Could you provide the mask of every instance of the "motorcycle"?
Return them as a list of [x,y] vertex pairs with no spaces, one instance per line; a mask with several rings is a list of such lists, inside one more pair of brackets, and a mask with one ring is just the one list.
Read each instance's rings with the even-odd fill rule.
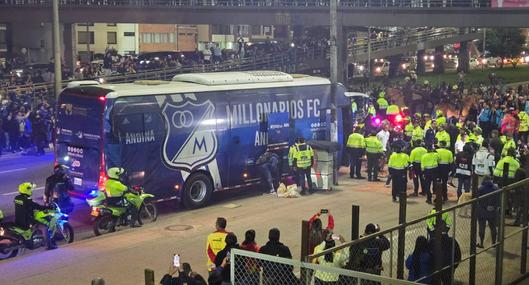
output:
[[53,203],[53,209],[38,211],[34,211],[34,220],[37,222],[28,229],[23,229],[18,227],[13,223],[0,223],[0,260],[15,257],[24,249],[34,250],[45,245],[47,237],[46,232],[46,228],[43,232],[42,225],[51,231],[50,236],[58,245],[72,243],[74,239],[74,232],[73,228],[69,222],[69,216],[61,211],[58,205]]
[[157,209],[155,204],[144,201],[155,196],[144,192],[143,188],[135,186],[124,194],[122,205],[112,206],[105,203],[106,197],[105,193],[99,190],[97,196],[87,199],[87,203],[91,206],[91,215],[93,218],[94,225],[93,226],[94,234],[98,236],[104,233],[114,232],[117,226],[129,226],[134,222],[131,214],[128,209],[128,203],[131,203],[138,211],[138,215],[137,219],[139,224],[143,225],[145,221],[149,221],[153,222],[157,220],[158,214]]
[[50,199],[52,203],[56,203],[61,209],[64,213],[68,214],[72,212],[74,208],[74,204],[68,194],[67,184],[65,183],[58,183],[53,190],[51,194],[51,197],[46,197],[46,194],[44,194],[44,201],[49,201]]

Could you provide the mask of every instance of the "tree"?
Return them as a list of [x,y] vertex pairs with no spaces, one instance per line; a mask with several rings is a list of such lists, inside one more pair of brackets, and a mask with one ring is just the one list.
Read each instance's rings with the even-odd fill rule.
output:
[[524,45],[526,40],[522,34],[520,29],[514,28],[498,28],[496,29],[488,29],[486,35],[486,49],[491,52],[491,56],[501,57],[501,61],[500,66],[503,67],[503,62],[505,58],[512,58],[513,68],[516,68],[517,60],[521,53],[524,49]]

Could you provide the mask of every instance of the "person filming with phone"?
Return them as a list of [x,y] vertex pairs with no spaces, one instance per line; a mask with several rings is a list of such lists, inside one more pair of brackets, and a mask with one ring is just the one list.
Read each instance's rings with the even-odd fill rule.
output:
[[160,282],[161,285],[207,285],[207,283],[203,277],[199,274],[193,271],[189,263],[180,263],[180,255],[174,253],[173,257],[173,261],[169,267],[167,274],[165,274]]
[[[334,231],[334,217],[330,213],[328,209],[322,209],[312,216],[309,220],[309,253],[313,252],[315,247],[322,243],[324,240],[324,230]],[[323,214],[327,216],[327,225],[325,229],[323,227],[322,222],[320,218]]]
[[[345,248],[338,251],[326,254],[315,259],[315,262],[323,266],[327,266],[341,268],[345,266],[349,258],[349,249]],[[330,230],[323,230],[324,236],[324,241],[315,248],[314,251],[315,254],[319,253],[336,246],[336,242],[344,243],[345,239],[341,235],[335,234]],[[316,271],[314,276],[315,280],[314,285],[334,284],[339,280],[340,275],[335,273],[320,271]]]

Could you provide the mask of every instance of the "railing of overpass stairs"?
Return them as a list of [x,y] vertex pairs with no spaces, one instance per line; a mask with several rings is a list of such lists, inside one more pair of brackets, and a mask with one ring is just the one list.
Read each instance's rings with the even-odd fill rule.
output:
[[[329,0],[60,0],[60,5],[64,6],[77,7],[115,6],[128,7],[150,7],[154,8],[161,7],[239,7],[277,7],[324,8],[329,6]],[[338,0],[339,6],[345,9],[350,8],[415,8],[419,9],[460,8],[486,8],[491,6],[491,0]],[[0,0],[0,6],[51,6],[52,0]]]
[[358,284],[370,285],[381,284],[401,285],[418,284],[411,282],[397,279],[338,268],[307,262],[300,261],[246,251],[237,249],[232,249],[230,258],[231,284],[238,285],[287,285],[322,284],[315,281],[316,278],[322,280],[332,281],[337,280],[336,282],[323,284],[347,285]]
[[[409,45],[454,37],[460,35],[458,29],[448,28],[433,28],[435,29],[421,30],[414,30],[408,31],[400,35],[398,34],[383,39],[371,41],[371,52],[390,48],[403,47]],[[349,55],[368,53],[368,43],[366,41],[361,43],[352,45],[348,50]]]
[[[366,254],[366,249],[374,244],[374,240],[383,237],[387,238],[391,247],[382,253],[380,275],[392,278],[406,279],[409,277],[406,262],[407,258],[413,254],[417,238],[422,236],[427,238],[429,245],[433,245],[431,264],[433,269],[430,274],[416,281],[430,281],[429,278],[444,278],[450,284],[510,284],[527,278],[527,262],[529,179],[525,179],[489,194],[478,197],[477,190],[477,182],[473,187],[472,194],[468,192],[468,200],[434,213],[361,238],[308,257],[307,262],[325,254],[345,249],[350,251],[351,260],[357,260],[354,256],[362,256],[369,263],[377,264],[375,255]],[[427,231],[427,221],[442,225],[444,219],[449,227],[447,236],[435,231],[431,232]],[[374,271],[356,262],[348,264],[349,269],[367,272]],[[497,237],[494,243],[491,238],[491,223],[494,227]],[[480,232],[485,233],[483,244],[480,240]],[[439,240],[442,247],[435,247]],[[516,222],[519,226],[509,226]],[[498,207],[486,207],[492,204]],[[488,224],[485,230],[485,220]],[[477,247],[480,243],[484,247]]]
[[[216,64],[197,65],[188,67],[174,68],[167,68],[135,73],[95,78],[93,79],[103,79],[104,82],[117,83],[121,83],[130,82],[138,80],[170,80],[174,75],[185,73],[207,72],[234,71],[263,70],[265,69],[282,71],[291,73],[308,68],[305,62],[313,60],[324,59],[327,55],[327,49],[323,47],[321,48],[314,48],[303,50],[292,50],[291,52],[283,53],[271,54],[255,57],[246,58],[238,60],[229,60]],[[17,86],[3,91],[6,93],[22,94],[27,93],[36,93],[45,92],[45,97],[51,100],[54,96],[52,83],[43,83],[24,86]],[[63,88],[72,80],[62,81]],[[0,96],[2,93],[2,89],[0,89]]]

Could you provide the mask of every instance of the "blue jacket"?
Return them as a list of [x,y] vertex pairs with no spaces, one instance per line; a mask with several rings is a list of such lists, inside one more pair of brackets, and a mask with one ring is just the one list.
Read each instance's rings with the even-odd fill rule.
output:
[[492,113],[491,109],[489,108],[484,108],[481,112],[479,116],[479,121],[482,122],[487,122],[491,121]]
[[[409,255],[406,261],[406,267],[409,271],[408,281],[415,281],[423,277],[432,274],[433,262],[432,254],[428,251],[423,251],[419,256],[419,268],[420,268],[419,272],[415,272],[415,270],[413,266],[414,258],[413,254]],[[427,284],[431,284],[433,278],[429,277],[418,281],[418,283]]]

